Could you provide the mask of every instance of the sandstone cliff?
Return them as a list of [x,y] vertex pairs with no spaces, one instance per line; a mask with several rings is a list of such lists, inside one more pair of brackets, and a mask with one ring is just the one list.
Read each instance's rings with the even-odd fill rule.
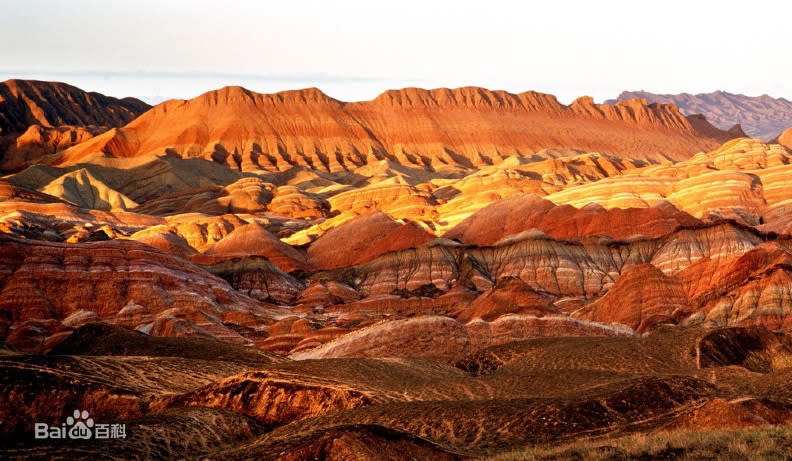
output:
[[732,137],[729,133],[695,126],[672,105],[650,105],[644,100],[635,100],[613,105],[597,105],[589,98],[581,98],[568,106],[560,104],[553,96],[531,92],[517,94],[474,88],[424,90],[413,88],[388,91],[371,101],[354,103],[338,102],[314,88],[273,94],[258,94],[239,87],[229,87],[207,93],[189,101],[167,101],[123,128],[113,130],[68,150],[54,162],[63,165],[104,157],[119,158],[158,155],[173,152],[186,157],[203,157],[245,171],[277,171],[299,166],[326,171],[349,170],[384,159],[411,166],[437,168],[491,165],[515,154],[529,155],[545,148],[572,148],[603,151],[630,158],[683,160],[698,150],[709,149]]

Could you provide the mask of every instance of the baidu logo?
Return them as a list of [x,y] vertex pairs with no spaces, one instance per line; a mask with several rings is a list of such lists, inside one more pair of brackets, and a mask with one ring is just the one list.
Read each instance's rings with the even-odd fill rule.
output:
[[98,424],[90,417],[88,410],[74,410],[73,415],[68,417],[65,422],[59,426],[51,426],[45,423],[35,423],[34,430],[36,439],[70,439],[74,440],[83,439],[105,439],[126,438],[126,429],[125,424]]

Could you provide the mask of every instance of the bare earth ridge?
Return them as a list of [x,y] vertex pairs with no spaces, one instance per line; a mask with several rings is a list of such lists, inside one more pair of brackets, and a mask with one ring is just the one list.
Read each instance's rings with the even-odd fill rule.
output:
[[677,105],[682,113],[687,115],[698,114],[703,114],[709,122],[721,129],[727,130],[735,125],[739,124],[748,135],[758,139],[768,141],[772,139],[779,133],[792,125],[792,101],[782,98],[774,98],[768,95],[754,96],[748,96],[720,91],[704,94],[655,94],[643,91],[625,91],[609,103],[637,98],[644,98],[652,102]]

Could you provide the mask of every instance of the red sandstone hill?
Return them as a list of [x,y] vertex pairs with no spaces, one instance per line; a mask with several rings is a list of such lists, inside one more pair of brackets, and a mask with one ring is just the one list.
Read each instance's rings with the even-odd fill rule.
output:
[[782,145],[789,149],[792,149],[792,128],[788,128],[775,139],[774,142]]
[[148,104],[134,98],[117,99],[94,92],[87,92],[65,83],[30,80],[8,80],[0,83],[0,151],[3,155],[2,169],[16,169],[34,162],[42,155],[51,154],[86,140],[110,127],[122,126],[150,108]]
[[260,170],[275,171],[300,166],[329,171],[341,171],[384,159],[394,160],[404,165],[439,168],[446,166],[472,167],[493,164],[515,154],[533,154],[544,148],[568,148],[607,152],[633,159],[686,159],[698,151],[711,149],[733,136],[699,120],[690,121],[675,106],[651,104],[639,99],[610,105],[597,105],[588,97],[580,98],[568,106],[559,103],[554,96],[533,92],[515,94],[472,87],[428,90],[413,88],[387,91],[372,101],[348,103],[330,98],[315,88],[270,94],[260,94],[238,87],[225,87],[187,101],[173,100],[161,104],[122,128],[111,131],[67,150],[51,163],[66,165],[103,157],[136,157],[174,152],[186,157],[204,157],[246,171]]
[[[601,298],[576,314],[584,318],[595,318],[599,321],[622,324],[628,326],[637,332],[642,333],[664,323],[676,323],[691,311],[687,297],[678,280],[665,274],[649,263],[628,267],[612,288]],[[651,285],[652,290],[647,289]]]
[[384,213],[380,212],[375,212],[351,220],[330,231],[319,238],[308,247],[307,253],[311,264],[320,269],[334,269],[364,263],[386,253],[418,246],[432,239],[432,235],[412,222],[403,223],[397,222]]
[[93,92],[87,92],[65,83],[28,80],[8,80],[0,83],[0,134],[5,134],[24,131],[30,126],[36,124],[48,127],[67,125],[86,126],[90,125],[113,126],[122,126],[147,110],[151,106],[135,98],[118,99]]
[[251,255],[267,257],[280,269],[286,272],[297,270],[306,270],[308,266],[305,256],[298,250],[280,241],[263,226],[257,223],[250,223],[235,229],[219,241],[208,248],[202,257],[194,258],[195,261],[204,264],[217,262],[233,258]]
[[579,209],[569,205],[558,206],[549,201],[533,195],[517,195],[493,203],[479,210],[447,232],[443,237],[460,240],[465,243],[480,245],[492,245],[502,239],[535,229],[543,232],[556,239],[572,239],[581,237],[604,236],[621,239],[639,235],[650,237],[661,237],[671,233],[680,227],[700,224],[699,220],[678,209],[668,202],[662,202],[650,208],[615,208],[607,210],[601,206],[592,203]]

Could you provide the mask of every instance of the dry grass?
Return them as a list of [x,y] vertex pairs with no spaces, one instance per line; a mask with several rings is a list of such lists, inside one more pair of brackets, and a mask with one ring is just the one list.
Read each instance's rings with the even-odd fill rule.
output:
[[671,459],[692,460],[792,460],[792,426],[765,426],[755,428],[712,431],[679,431],[649,434],[639,434],[611,439],[579,441],[553,447],[543,446],[529,447],[488,458],[493,461],[530,460],[635,460]]

